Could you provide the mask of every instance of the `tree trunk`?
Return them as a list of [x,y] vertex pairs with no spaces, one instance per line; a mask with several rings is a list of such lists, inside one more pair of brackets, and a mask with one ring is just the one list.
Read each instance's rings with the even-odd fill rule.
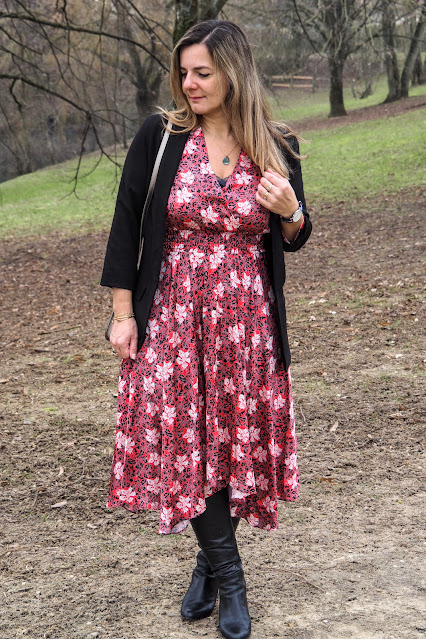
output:
[[400,90],[400,78],[398,65],[394,42],[394,37],[395,17],[393,7],[393,0],[383,0],[381,8],[382,14],[382,24],[384,47],[385,63],[388,85],[388,94],[384,102],[385,103],[396,101],[401,97]]
[[210,19],[216,19],[219,13],[228,0],[175,0],[175,23],[173,35],[173,44],[175,45],[181,37],[185,34],[188,29],[198,22]]
[[408,97],[410,81],[417,56],[421,46],[425,27],[426,9],[426,0],[424,0],[422,4],[422,11],[413,36],[401,76],[401,97]]
[[421,54],[419,50],[414,66],[412,74],[411,81],[412,86],[422,85],[424,81],[423,74],[423,67],[422,63]]
[[336,58],[329,57],[328,62],[330,77],[329,97],[330,109],[329,117],[335,117],[347,115],[344,104],[343,93],[343,73],[344,61],[340,58],[334,59]]

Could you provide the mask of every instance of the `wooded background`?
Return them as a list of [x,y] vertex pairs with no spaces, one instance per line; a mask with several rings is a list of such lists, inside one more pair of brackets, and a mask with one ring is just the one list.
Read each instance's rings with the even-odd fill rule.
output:
[[158,105],[170,105],[167,79],[170,53],[180,36],[196,21],[219,17],[237,22],[248,34],[266,90],[274,91],[272,76],[310,76],[312,90],[327,83],[329,87],[330,117],[346,115],[342,86],[350,84],[353,94],[361,99],[371,94],[378,77],[385,72],[388,84],[387,102],[407,97],[411,85],[425,82],[423,42],[426,0],[233,0],[55,0],[3,0],[0,16],[0,181],[98,149],[114,161],[116,148],[125,148],[144,117]]

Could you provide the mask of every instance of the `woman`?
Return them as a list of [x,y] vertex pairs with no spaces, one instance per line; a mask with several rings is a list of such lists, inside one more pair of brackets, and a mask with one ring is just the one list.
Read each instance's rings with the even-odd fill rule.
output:
[[[121,361],[116,442],[108,506],[123,506],[134,512],[147,508],[160,510],[160,533],[180,532],[190,521],[201,549],[181,611],[184,619],[200,619],[212,613],[219,590],[219,621],[222,634],[229,639],[243,639],[251,635],[245,582],[234,531],[241,516],[254,526],[269,530],[277,528],[277,499],[293,501],[298,495],[298,478],[283,286],[285,277],[283,251],[297,251],[309,238],[311,226],[305,205],[297,141],[283,126],[271,121],[245,34],[232,22],[211,20],[195,25],[183,36],[172,54],[171,87],[176,110],[148,117],[135,137],[125,162],[101,283],[113,288],[114,322],[110,340]],[[144,224],[144,245],[140,270],[136,271],[140,219],[152,169],[167,117],[171,121],[172,130],[159,171],[151,206]]]

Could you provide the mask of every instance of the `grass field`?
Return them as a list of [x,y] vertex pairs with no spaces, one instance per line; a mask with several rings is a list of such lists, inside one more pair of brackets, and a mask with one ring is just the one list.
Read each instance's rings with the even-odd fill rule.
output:
[[[418,109],[390,118],[384,118],[335,127],[327,127],[328,96],[323,92],[310,97],[297,107],[298,116],[303,117],[317,113],[324,118],[324,128],[302,131],[309,144],[303,144],[301,151],[310,155],[303,165],[307,201],[345,201],[361,196],[373,199],[384,193],[389,195],[407,187],[419,185],[425,181],[424,157],[425,141],[425,109]],[[84,158],[76,196],[73,192],[76,161],[71,161],[16,178],[0,185],[0,237],[16,237],[46,233],[56,228],[74,233],[108,228],[112,217],[119,175],[115,166],[104,158],[92,173],[97,157],[93,155]],[[356,102],[356,106],[366,106],[374,99],[376,104],[380,101],[375,93],[370,99]],[[347,107],[353,104],[348,100]]]

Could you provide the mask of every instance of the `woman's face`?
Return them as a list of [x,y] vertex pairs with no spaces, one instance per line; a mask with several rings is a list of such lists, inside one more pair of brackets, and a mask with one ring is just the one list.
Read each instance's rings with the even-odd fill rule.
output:
[[195,44],[182,49],[180,57],[180,69],[182,76],[182,88],[194,113],[203,116],[212,116],[223,115],[223,102],[225,95],[226,80],[223,73],[215,69],[213,61],[205,44]]

